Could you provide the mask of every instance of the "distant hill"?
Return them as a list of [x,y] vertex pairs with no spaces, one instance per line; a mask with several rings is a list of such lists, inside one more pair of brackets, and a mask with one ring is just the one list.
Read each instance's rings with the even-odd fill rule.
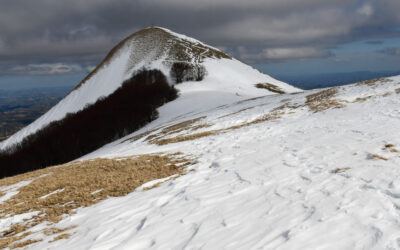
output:
[[[166,103],[177,98],[188,98],[191,92],[223,93],[237,100],[249,97],[297,92],[301,90],[275,79],[237,60],[217,49],[192,38],[158,27],[153,27],[138,31],[117,44],[107,55],[102,62],[77,85],[74,90],[39,118],[0,143],[0,177],[8,176],[52,165],[65,163],[85,155],[104,145],[133,132],[158,118],[158,109]],[[192,106],[200,105],[194,100]],[[181,107],[184,112],[189,107]],[[217,102],[227,103],[222,99]]]
[[376,72],[368,71],[346,72],[329,73],[317,74],[302,74],[290,76],[284,74],[275,76],[297,87],[304,89],[311,89],[327,87],[338,86],[367,80],[372,79],[400,75],[400,70],[398,71],[390,71]]

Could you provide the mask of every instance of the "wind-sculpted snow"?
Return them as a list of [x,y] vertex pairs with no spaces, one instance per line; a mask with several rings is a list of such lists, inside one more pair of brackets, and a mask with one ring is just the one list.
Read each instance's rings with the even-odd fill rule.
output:
[[[207,85],[197,88],[177,84],[186,97],[169,103],[159,109],[160,117],[142,129],[108,145],[82,158],[87,160],[100,157],[115,158],[133,155],[160,152],[172,153],[179,152],[196,157],[198,163],[187,168],[187,174],[176,179],[167,181],[150,190],[140,189],[124,197],[108,199],[90,207],[80,209],[57,224],[61,228],[77,227],[70,230],[71,238],[49,243],[50,238],[42,234],[43,224],[36,227],[37,232],[28,237],[43,241],[30,245],[31,249],[254,249],[400,249],[400,232],[400,168],[400,138],[398,129],[400,125],[400,76],[387,79],[335,88],[331,90],[311,90],[303,93],[244,98],[222,92],[207,92]],[[178,142],[174,141],[159,146],[151,141],[158,138],[173,138],[217,131],[201,137],[193,137]],[[279,118],[259,120],[265,116],[279,113]],[[204,94],[213,93],[212,98]],[[195,106],[202,101],[204,105]]]

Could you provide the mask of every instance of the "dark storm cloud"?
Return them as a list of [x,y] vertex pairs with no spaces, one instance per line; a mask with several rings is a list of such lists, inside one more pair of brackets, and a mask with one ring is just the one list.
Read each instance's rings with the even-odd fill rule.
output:
[[81,64],[83,69],[91,63],[98,62],[113,45],[134,31],[153,25],[163,26],[199,39],[225,49],[244,60],[262,62],[303,59],[330,56],[329,49],[346,42],[368,39],[373,40],[399,35],[400,18],[397,12],[400,7],[400,1],[396,0],[365,1],[357,0],[333,0],[329,1],[313,0],[219,0],[215,1],[207,0],[74,0],[65,1],[43,0],[28,1],[24,0],[0,1],[0,69],[13,69],[10,65],[31,68],[26,65],[42,65],[46,69],[51,64],[63,63],[68,65]]

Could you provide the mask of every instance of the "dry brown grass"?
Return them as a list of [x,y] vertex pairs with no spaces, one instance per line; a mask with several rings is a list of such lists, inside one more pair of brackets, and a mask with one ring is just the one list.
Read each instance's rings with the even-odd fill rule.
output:
[[235,112],[231,113],[218,117],[218,119],[229,117],[240,113],[254,108],[254,106],[250,107],[244,108]]
[[31,244],[42,241],[41,239],[31,239],[21,242],[16,243],[8,247],[11,249],[19,248],[24,247]]
[[345,106],[337,100],[333,99],[332,98],[338,93],[338,89],[336,88],[328,88],[330,89],[323,90],[319,92],[306,96],[306,105],[312,110],[316,112],[317,112],[332,108],[342,108]]
[[61,233],[66,231],[69,230],[76,228],[76,226],[70,226],[72,227],[62,228],[53,228],[55,227],[46,229],[42,232],[47,236],[48,236]]
[[7,247],[10,247],[12,244],[13,243],[22,239],[26,237],[32,233],[28,232],[17,236],[5,237],[4,236],[1,240],[0,238],[0,247],[3,249]]
[[292,112],[297,109],[305,105],[295,105],[287,103],[284,104],[279,106],[273,109],[272,108],[272,113],[275,113],[279,111],[280,112],[282,110],[287,109],[292,110]]
[[172,143],[182,142],[185,141],[193,140],[209,136],[218,134],[224,130],[211,130],[213,131],[209,131],[192,134],[187,135],[183,135],[170,138],[160,139],[158,139],[151,142],[154,143],[158,145],[164,145]]
[[268,83],[259,83],[255,85],[258,88],[265,89],[272,92],[280,94],[285,94],[286,92],[282,90],[282,89],[275,85]]
[[258,96],[260,97],[255,97],[239,101],[233,104],[234,105],[242,104],[247,102],[256,100],[261,99],[267,97],[265,96]]
[[384,150],[389,150],[389,152],[396,153],[399,151],[395,148],[394,149],[395,145],[390,143],[388,144],[387,144],[381,149]]
[[374,85],[379,82],[392,82],[392,80],[391,79],[383,78],[376,78],[378,79],[373,79],[360,82],[359,81],[356,85],[358,86],[363,85],[367,85],[371,86]]
[[374,96],[369,96],[365,97],[360,97],[356,98],[353,102],[352,100],[353,103],[358,102],[363,102],[373,97]]
[[381,156],[377,154],[371,154],[370,157],[372,159],[378,159],[387,161],[388,159],[388,158]]
[[345,172],[348,170],[350,170],[350,168],[348,167],[344,168],[337,168],[331,171],[332,173],[336,174],[340,173]]
[[205,123],[201,124],[197,124],[197,123],[207,117],[204,116],[202,117],[201,117],[185,121],[169,126],[161,130],[161,132],[152,135],[146,138],[146,141],[160,145],[164,145],[162,144],[157,143],[167,136],[173,134],[179,133],[185,131],[187,132],[190,131],[192,132],[202,128],[206,128],[211,126],[213,125]]
[[126,142],[128,141],[133,142],[148,136],[149,135],[154,132],[160,129],[162,127],[158,127],[153,129],[139,134],[131,137],[121,142],[122,143]]
[[[7,229],[0,232],[0,248],[4,248],[14,242],[22,239],[31,233],[29,229],[43,222],[54,224],[61,220],[63,215],[73,214],[76,208],[89,206],[111,197],[117,197],[126,195],[148,181],[164,178],[174,175],[182,175],[190,161],[177,153],[176,155],[145,155],[114,159],[96,159],[76,162],[44,169],[0,180],[1,186],[13,184],[36,177],[30,184],[19,189],[19,193],[0,205],[0,218],[37,211],[38,215],[26,220],[22,223],[13,224]],[[48,234],[59,233],[71,229],[46,229],[43,233]],[[42,198],[50,193],[54,194]]]
[[227,131],[239,129],[248,126],[272,120],[279,119],[283,113],[281,112],[273,112],[275,113],[268,114],[261,117],[252,121],[229,127],[222,129],[208,131],[192,134],[184,135],[168,138],[157,139],[152,141],[152,143],[154,143],[158,145],[165,145],[167,144],[180,142],[193,140],[201,138],[219,134],[227,132]]
[[186,130],[190,128],[191,126],[205,118],[207,118],[204,116],[202,117],[201,117],[185,121],[169,126],[165,128],[160,132],[163,134],[167,134],[178,133]]
[[68,239],[72,236],[70,234],[66,233],[59,235],[54,238],[53,240],[49,241],[50,242],[54,242],[58,240],[64,239]]
[[395,89],[395,93],[398,94],[400,94],[400,88],[396,88],[398,89]]

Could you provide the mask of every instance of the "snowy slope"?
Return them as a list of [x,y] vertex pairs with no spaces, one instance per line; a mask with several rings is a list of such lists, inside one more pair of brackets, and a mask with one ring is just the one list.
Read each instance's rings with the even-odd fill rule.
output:
[[0,150],[8,147],[23,140],[26,136],[31,134],[53,121],[59,120],[65,117],[67,113],[73,113],[83,109],[86,105],[94,103],[99,97],[111,95],[126,79],[131,77],[134,72],[143,68],[158,69],[168,76],[171,64],[176,61],[181,61],[202,64],[208,73],[204,80],[194,88],[206,88],[219,92],[229,93],[239,96],[259,96],[273,93],[266,90],[255,89],[254,85],[261,82],[267,82],[275,85],[287,92],[295,92],[299,90],[260,72],[234,59],[214,48],[204,44],[192,38],[187,37],[162,28],[149,28],[135,33],[116,46],[99,66],[81,82],[81,84],[49,111],[34,122],[7,139],[0,143]]
[[[44,241],[30,245],[30,249],[400,249],[400,168],[400,153],[393,149],[400,149],[399,131],[400,123],[400,76],[373,82],[369,82],[324,90],[315,90],[294,94],[287,94],[248,99],[234,103],[230,92],[217,91],[215,103],[201,103],[203,96],[212,95],[211,83],[199,86],[194,83],[178,86],[185,95],[175,102],[168,103],[160,109],[160,118],[139,131],[104,147],[82,158],[117,157],[156,152],[180,152],[197,157],[198,163],[190,167],[190,172],[182,177],[168,181],[153,189],[146,191],[140,189],[124,197],[107,199],[91,207],[79,209],[75,215],[68,216],[56,226],[62,228],[77,225],[71,238],[48,243],[53,238],[39,233],[43,225],[37,226],[38,232],[28,237]],[[192,125],[209,124],[196,128],[191,126],[171,134],[162,134],[163,127],[194,119],[204,117]],[[207,131],[219,131],[213,134],[162,145],[153,144],[149,137],[160,139],[179,138],[189,135],[198,135]],[[141,137],[136,137],[147,130],[152,132]],[[213,108],[224,101],[230,104]],[[0,224],[4,226],[7,219],[1,219]]]

